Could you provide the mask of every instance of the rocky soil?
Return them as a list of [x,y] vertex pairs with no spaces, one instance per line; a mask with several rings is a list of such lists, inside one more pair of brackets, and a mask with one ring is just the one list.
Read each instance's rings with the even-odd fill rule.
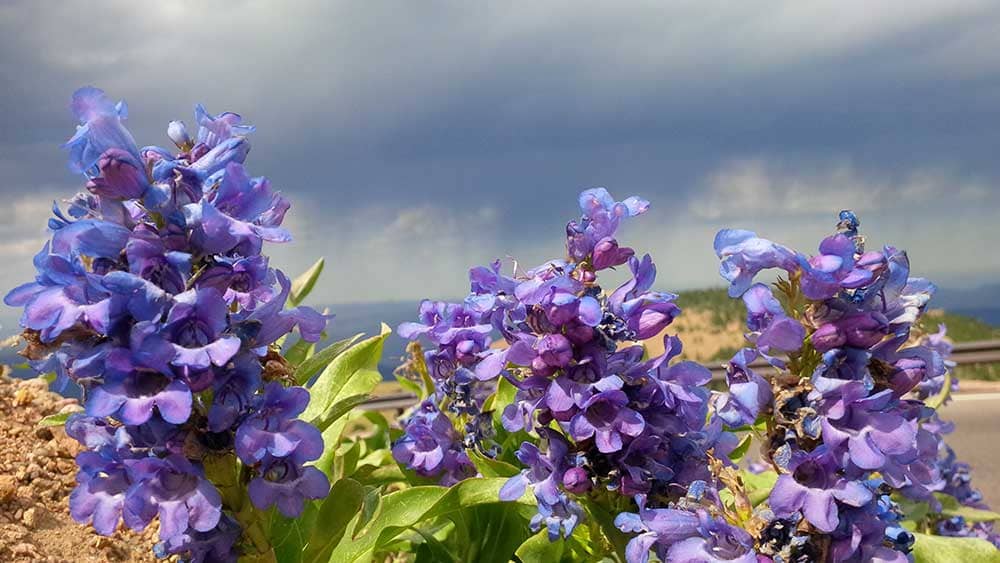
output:
[[46,382],[40,379],[28,380],[11,379],[5,369],[0,376],[0,561],[7,562],[139,562],[156,561],[150,549],[156,540],[154,525],[139,535],[123,527],[112,537],[100,537],[89,527],[75,523],[68,513],[68,497],[75,484],[75,456],[81,448],[76,441],[66,436],[61,427],[39,427],[38,422],[46,416],[80,408],[74,399],[67,399],[48,391]]

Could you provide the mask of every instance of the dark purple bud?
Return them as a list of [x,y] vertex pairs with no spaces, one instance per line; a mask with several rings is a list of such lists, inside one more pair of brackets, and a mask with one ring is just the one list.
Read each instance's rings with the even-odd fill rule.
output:
[[610,237],[607,237],[597,242],[593,251],[592,264],[595,270],[600,270],[624,264],[634,255],[634,250],[630,248],[621,248],[616,240]]
[[87,189],[94,194],[115,199],[136,199],[142,197],[148,186],[145,172],[130,153],[117,148],[110,148],[102,155],[97,164],[100,175],[87,183]]
[[848,345],[859,348],[869,348],[880,342],[889,331],[888,323],[885,317],[879,313],[863,313],[848,316],[837,321],[846,337]]
[[562,481],[565,488],[568,492],[576,494],[585,494],[591,487],[591,482],[586,470],[579,467],[574,467],[567,470],[563,475]]
[[836,348],[842,347],[847,341],[846,336],[840,328],[840,327],[833,323],[826,323],[818,328],[811,336],[811,341],[815,349],[821,353]]
[[572,359],[573,355],[572,345],[566,337],[560,334],[549,334],[540,339],[537,350],[540,358],[549,366],[554,367],[564,367],[568,365]]
[[892,388],[895,396],[899,397],[911,390],[919,383],[923,380],[927,372],[927,366],[925,360],[919,357],[912,357],[908,358],[901,358],[894,364],[895,370],[890,378],[890,385]]

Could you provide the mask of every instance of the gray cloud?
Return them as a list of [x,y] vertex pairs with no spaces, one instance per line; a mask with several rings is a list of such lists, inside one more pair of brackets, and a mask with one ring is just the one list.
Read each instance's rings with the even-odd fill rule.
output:
[[130,124],[141,143],[164,144],[164,125],[202,101],[210,111],[236,110],[258,127],[249,164],[254,173],[268,175],[294,202],[291,226],[298,242],[276,251],[276,262],[294,271],[322,253],[334,259],[321,298],[333,301],[404,299],[461,292],[466,267],[511,253],[527,262],[559,253],[562,223],[575,214],[575,194],[582,188],[603,184],[620,196],[639,193],[654,201],[653,212],[628,230],[634,245],[675,266],[662,283],[681,288],[716,282],[711,236],[720,227],[737,223],[810,248],[839,207],[858,207],[872,233],[913,249],[935,275],[971,283],[1000,274],[1000,258],[947,251],[973,240],[996,242],[998,118],[1000,114],[1000,7],[994,2],[893,1],[874,4],[777,2],[748,4],[725,2],[522,2],[502,4],[341,2],[131,2],[63,3],[20,0],[0,5],[0,191],[18,211],[1,229],[0,256],[14,265],[0,276],[6,286],[30,276],[29,247],[40,238],[49,198],[74,191],[80,183],[67,172],[58,145],[73,129],[65,103],[75,87],[93,83],[130,102]]

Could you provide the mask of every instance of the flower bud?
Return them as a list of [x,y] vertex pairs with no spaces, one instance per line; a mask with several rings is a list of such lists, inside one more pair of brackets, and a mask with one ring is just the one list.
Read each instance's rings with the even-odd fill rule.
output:
[[847,341],[846,336],[837,324],[831,323],[827,323],[820,326],[811,336],[811,342],[816,350],[823,353],[836,348],[842,347]]
[[541,338],[538,344],[537,349],[540,357],[548,366],[557,367],[564,367],[568,365],[572,359],[573,355],[572,345],[566,337],[561,334],[549,334]]
[[890,377],[889,383],[894,395],[898,397],[903,395],[910,391],[925,378],[927,371],[927,367],[926,363],[922,358],[916,357],[910,358],[902,358],[896,361],[894,365],[894,370]]
[[591,487],[591,482],[586,470],[579,467],[574,467],[567,470],[563,476],[563,485],[568,492],[576,494],[582,494],[587,492]]
[[616,240],[610,237],[606,237],[598,241],[593,250],[592,263],[595,270],[602,270],[607,268],[624,264],[634,255],[634,250],[630,248],[621,248]]
[[192,139],[188,133],[185,124],[181,121],[175,121],[177,120],[169,122],[167,130],[167,135],[181,151],[189,151],[193,145]]
[[888,323],[885,317],[879,313],[863,313],[847,316],[837,321],[846,338],[848,345],[859,348],[870,348],[882,340],[889,330]]
[[88,181],[87,188],[90,192],[102,196],[121,200],[141,198],[148,187],[148,183],[145,172],[128,152],[113,147],[104,152],[98,161],[97,166],[100,172],[99,176]]

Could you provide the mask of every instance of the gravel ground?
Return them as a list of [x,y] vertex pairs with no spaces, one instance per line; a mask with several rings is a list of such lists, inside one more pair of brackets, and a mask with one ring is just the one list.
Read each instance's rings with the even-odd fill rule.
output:
[[75,456],[80,449],[76,441],[67,437],[61,427],[41,428],[36,424],[43,417],[63,411],[80,409],[75,400],[64,398],[47,390],[47,384],[41,380],[13,380],[4,372],[0,377],[0,562],[139,562],[156,561],[151,552],[156,532],[154,525],[140,535],[122,528],[111,538],[98,536],[90,527],[74,523],[68,512],[68,496],[75,484]]

